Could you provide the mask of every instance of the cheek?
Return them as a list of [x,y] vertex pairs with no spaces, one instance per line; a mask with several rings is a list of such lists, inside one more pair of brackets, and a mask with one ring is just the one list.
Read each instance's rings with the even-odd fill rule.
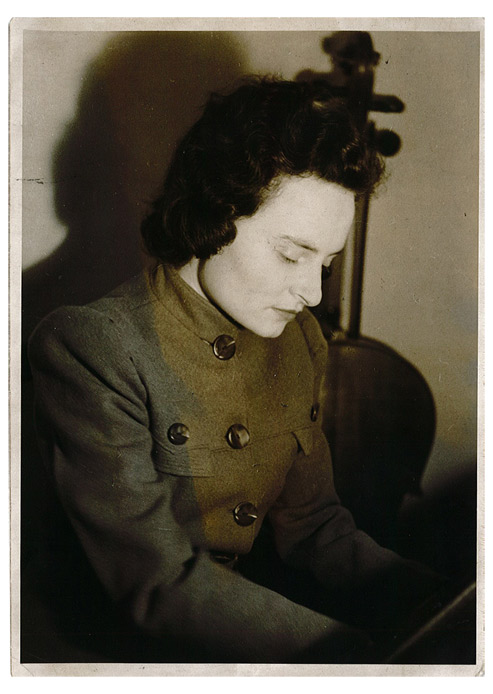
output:
[[284,272],[271,264],[260,262],[251,268],[247,282],[244,285],[248,284],[248,289],[251,295],[255,295],[261,303],[266,303],[277,302],[279,296],[283,294],[288,283]]
[[231,276],[235,276],[237,286],[244,291],[250,293],[260,293],[273,290],[277,286],[282,285],[282,273],[272,260],[268,250],[264,250],[261,252],[251,252],[236,259],[236,263],[230,267]]
[[210,289],[214,288],[214,296],[237,310],[249,303],[251,308],[278,301],[278,296],[284,292],[288,284],[288,268],[283,265],[275,251],[264,236],[241,233],[231,245],[223,249],[222,253],[213,257],[206,265],[206,273]]

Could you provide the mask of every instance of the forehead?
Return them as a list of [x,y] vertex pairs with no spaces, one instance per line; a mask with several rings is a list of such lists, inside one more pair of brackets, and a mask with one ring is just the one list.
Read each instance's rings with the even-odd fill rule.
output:
[[277,235],[292,235],[303,240],[309,245],[318,245],[329,237],[341,237],[346,235],[352,223],[354,212],[354,193],[336,184],[328,182],[314,176],[305,177],[286,177],[280,180],[269,197],[253,217],[263,228],[265,232]]

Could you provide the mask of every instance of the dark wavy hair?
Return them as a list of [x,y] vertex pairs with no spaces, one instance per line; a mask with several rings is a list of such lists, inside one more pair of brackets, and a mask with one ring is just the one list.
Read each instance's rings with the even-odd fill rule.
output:
[[142,234],[148,253],[162,261],[180,267],[194,257],[205,260],[234,240],[236,233],[235,220],[255,214],[282,176],[314,175],[357,193],[372,191],[383,173],[382,160],[355,127],[344,102],[333,97],[325,84],[286,81],[272,78],[249,78],[230,95],[212,94],[202,115],[179,144],[167,174],[162,191],[142,225]]

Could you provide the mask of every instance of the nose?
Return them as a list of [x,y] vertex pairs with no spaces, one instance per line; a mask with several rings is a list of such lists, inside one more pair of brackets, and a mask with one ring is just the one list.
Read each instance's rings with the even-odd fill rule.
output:
[[302,299],[303,303],[308,306],[316,306],[321,302],[322,296],[322,285],[320,273],[312,272],[305,272],[299,279],[292,289],[293,295]]

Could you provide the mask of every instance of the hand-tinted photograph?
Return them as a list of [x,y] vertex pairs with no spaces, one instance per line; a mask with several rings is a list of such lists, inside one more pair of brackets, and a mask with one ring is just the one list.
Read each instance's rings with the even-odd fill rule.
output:
[[21,529],[14,545],[13,630],[14,674],[85,674],[86,663],[99,673],[143,663],[164,675],[186,673],[191,666],[235,674],[234,664],[289,668],[292,674],[460,672],[474,676],[482,671],[483,563],[477,528],[482,499],[481,419],[478,415],[480,261],[482,217],[482,19],[422,20],[423,27],[400,20],[158,20],[17,19],[11,23],[11,209],[12,287],[22,284],[18,310],[12,310],[13,409],[21,416],[20,441],[12,450],[13,525]]

